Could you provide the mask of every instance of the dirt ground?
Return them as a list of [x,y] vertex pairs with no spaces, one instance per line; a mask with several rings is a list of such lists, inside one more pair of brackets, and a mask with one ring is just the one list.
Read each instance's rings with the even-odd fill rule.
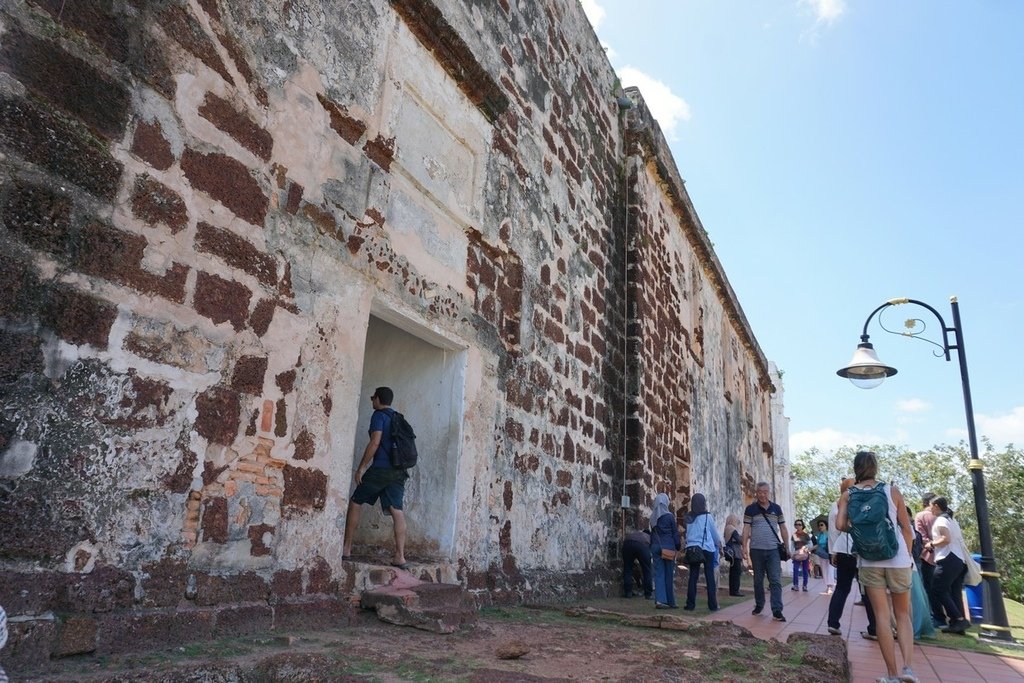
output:
[[684,613],[655,613],[648,602],[618,600],[628,604],[617,612],[593,608],[483,609],[476,627],[455,635],[441,635],[380,622],[373,613],[362,613],[351,627],[330,631],[254,636],[116,657],[81,657],[58,661],[50,673],[32,678],[17,676],[11,680],[116,682],[157,681],[256,681],[437,682],[498,683],[517,681],[703,681],[795,683],[838,680],[836,671],[822,668],[831,654],[817,652],[813,643],[786,644],[755,639],[746,630],[725,622],[702,622]]

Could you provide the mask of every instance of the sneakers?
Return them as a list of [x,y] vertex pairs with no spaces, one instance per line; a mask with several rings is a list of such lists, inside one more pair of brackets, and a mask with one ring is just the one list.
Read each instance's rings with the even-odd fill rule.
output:
[[878,639],[876,635],[868,632],[869,631],[861,631],[860,634],[862,638],[873,641],[877,641]]
[[745,597],[746,593],[739,591],[737,592],[730,592],[729,595],[733,597]]
[[763,609],[763,605],[761,606],[755,606],[751,613],[753,615],[758,615],[762,613]]
[[911,667],[908,666],[904,666],[900,674],[896,680],[906,683],[920,683],[919,679],[914,673]]
[[786,619],[781,611],[773,611],[773,621],[786,622]]
[[799,587],[797,585],[793,585],[791,589],[793,591],[799,591]]
[[808,592],[808,588],[805,584],[802,588],[803,592]]
[[828,626],[827,629],[828,633],[832,635],[841,635],[841,629],[840,629],[836,627]]

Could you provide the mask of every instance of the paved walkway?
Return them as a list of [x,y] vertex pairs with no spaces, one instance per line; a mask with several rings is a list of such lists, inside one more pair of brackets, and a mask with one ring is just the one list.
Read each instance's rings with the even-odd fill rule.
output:
[[[787,583],[783,589],[784,613],[788,621],[784,623],[774,621],[768,608],[759,616],[750,615],[753,607],[752,591],[748,588],[743,589],[750,599],[723,609],[714,615],[714,619],[727,619],[750,630],[754,636],[764,639],[774,638],[784,642],[793,631],[827,634],[826,616],[830,596],[820,594],[824,583],[819,579],[810,581],[809,592],[793,592]],[[1024,660],[918,644],[914,650],[913,669],[923,683],[1021,683],[1024,679]],[[863,639],[860,634],[866,627],[864,608],[852,604],[859,596],[855,584],[846,606],[841,624],[842,638],[847,639],[851,673],[851,683],[871,683],[886,672],[876,642]],[[897,653],[898,666],[903,665]]]

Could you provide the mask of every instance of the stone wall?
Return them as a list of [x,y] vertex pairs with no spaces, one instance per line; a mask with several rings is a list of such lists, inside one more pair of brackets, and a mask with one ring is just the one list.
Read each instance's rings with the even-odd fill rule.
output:
[[[631,110],[621,109],[616,77],[576,1],[369,0],[332,13],[310,0],[192,0],[76,2],[11,0],[0,9],[0,277],[6,295],[0,302],[0,601],[18,624],[12,643],[24,660],[295,623],[296,615],[342,623],[358,576],[339,556],[353,469],[365,444],[367,398],[378,380],[396,388],[396,403],[432,446],[412,476],[407,513],[430,515],[431,524],[410,525],[410,550],[429,580],[458,581],[494,602],[614,590],[619,527],[647,515],[655,491],[670,490],[681,509],[694,489],[707,491],[715,512],[738,509],[753,482],[772,473],[773,442],[768,367],[688,199],[664,140],[636,92]],[[394,329],[410,336],[409,348],[433,370],[389,375],[373,330]],[[389,535],[367,523],[356,543],[370,550]]]

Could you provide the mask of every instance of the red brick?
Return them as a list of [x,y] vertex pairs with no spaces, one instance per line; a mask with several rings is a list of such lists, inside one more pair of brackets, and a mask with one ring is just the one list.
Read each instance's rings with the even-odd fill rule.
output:
[[240,425],[240,405],[238,393],[224,387],[214,386],[196,397],[196,405],[197,415],[194,426],[197,433],[211,442],[223,445],[230,445],[237,435]]
[[115,197],[123,165],[110,155],[105,144],[90,133],[83,125],[42,109],[29,101],[9,98],[0,94],[0,143],[26,160],[38,165],[79,186],[102,199],[111,200]]
[[88,63],[64,51],[59,43],[36,38],[27,33],[15,22],[7,27],[0,50],[0,69],[11,74],[38,96],[50,102],[108,138],[118,139],[122,136],[126,125],[131,96],[125,86],[101,73]]
[[250,554],[253,556],[266,556],[271,554],[271,548],[264,543],[263,537],[265,533],[269,532],[272,536],[276,531],[275,527],[263,524],[253,525],[248,527],[248,537],[250,540]]
[[198,112],[201,116],[209,121],[255,155],[265,161],[270,160],[273,144],[273,139],[270,133],[260,127],[248,116],[244,112],[239,111],[226,100],[212,93],[207,93],[206,97]]
[[251,275],[268,287],[273,287],[277,282],[277,266],[273,257],[262,252],[245,239],[227,230],[221,229],[204,222],[199,222],[197,226],[195,245],[197,250],[217,256],[230,266],[237,268]]
[[362,136],[366,129],[366,125],[362,122],[349,115],[345,107],[334,102],[322,94],[318,93],[317,98],[329,115],[331,128],[350,144],[354,146]]
[[204,542],[226,543],[228,539],[228,507],[227,500],[222,497],[204,499],[201,522],[202,538]]
[[71,289],[54,288],[40,310],[40,322],[51,329],[62,339],[72,344],[87,344],[101,350],[106,349],[110,332],[117,315],[117,308],[112,305]]
[[228,84],[235,85],[234,81],[217,52],[213,43],[204,31],[201,25],[192,14],[188,12],[187,5],[181,6],[174,4],[168,4],[164,8],[159,17],[161,27],[167,35],[223,78]]
[[181,166],[186,177],[195,188],[207,193],[241,218],[256,225],[262,224],[268,210],[269,200],[244,164],[235,159],[220,153],[204,154],[186,147],[182,155]]
[[48,12],[54,21],[78,31],[106,53],[113,60],[123,62],[128,59],[129,35],[130,28],[122,17],[105,9],[108,3],[70,2],[63,0],[32,0],[32,3]]
[[132,142],[131,152],[158,170],[166,170],[174,163],[175,159],[170,144],[164,136],[160,122],[155,120],[151,123],[143,121],[138,124]]
[[327,492],[327,475],[319,470],[295,467],[291,465],[286,465],[283,470],[284,482],[284,495],[282,501],[283,507],[306,511],[323,509],[325,504]]
[[183,199],[170,188],[144,174],[136,178],[132,198],[132,211],[135,216],[153,225],[162,223],[171,229],[172,233],[176,234],[186,227],[188,220],[188,213]]
[[296,460],[305,461],[311,460],[315,454],[315,445],[313,437],[303,428],[295,438],[295,446],[294,457]]
[[264,379],[268,364],[268,359],[264,356],[243,356],[236,363],[231,382],[231,388],[240,392],[256,395],[262,395]]
[[197,276],[193,305],[196,311],[218,324],[229,321],[235,330],[239,331],[245,326],[249,313],[249,303],[252,296],[250,290],[240,283],[200,271]]
[[274,313],[276,309],[276,304],[273,300],[267,299],[262,299],[256,305],[249,319],[248,324],[258,337],[262,337],[266,333],[273,318]]
[[379,166],[385,171],[389,171],[394,155],[395,138],[385,138],[379,134],[374,140],[369,140],[365,143],[363,148],[368,158]]

